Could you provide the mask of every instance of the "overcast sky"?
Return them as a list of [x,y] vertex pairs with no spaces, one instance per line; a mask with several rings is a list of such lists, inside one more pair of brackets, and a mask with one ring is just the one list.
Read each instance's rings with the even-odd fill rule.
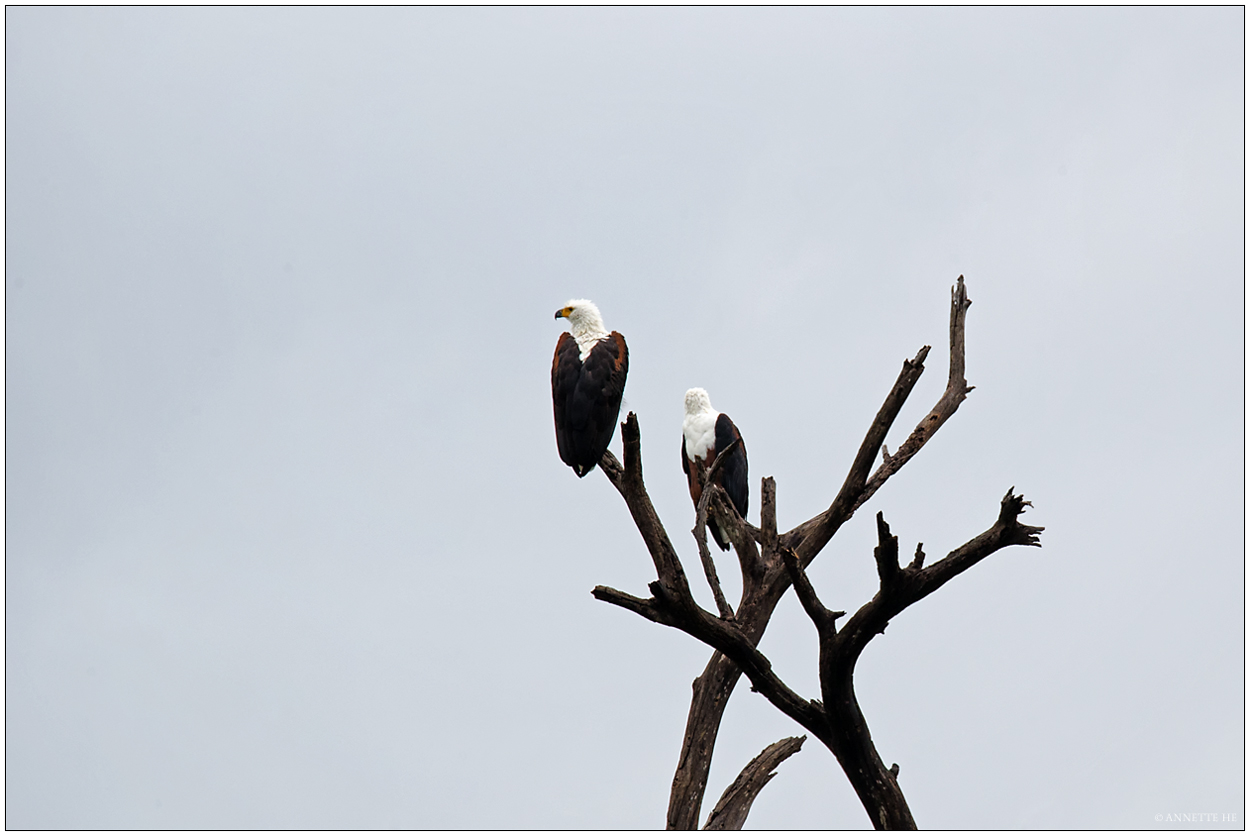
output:
[[[1023,521],[1046,526],[1042,549],[1005,549],[898,617],[861,658],[856,685],[876,743],[923,828],[1175,827],[1159,817],[1201,813],[1244,828],[1244,9],[70,9],[6,8],[6,825],[11,828],[662,827],[693,680],[709,656],[692,638],[591,599],[596,583],[643,595],[654,571],[621,499],[599,472],[579,481],[556,455],[548,374],[566,300],[592,298],[632,352],[625,406],[639,414],[649,491],[693,578],[699,576],[679,450],[683,391],[701,385],[741,429],[751,454],[751,520],[758,521],[758,477],[777,477],[780,525],[788,529],[828,506],[903,359],[934,345],[926,372],[887,442],[894,449],[944,388],[950,285],[963,273],[970,289],[966,374],[976,389],[932,443],[861,510],[812,566],[812,581],[829,608],[854,610],[875,592],[872,515],[882,510],[907,551],[919,540],[933,560],[989,527],[1011,485],[1035,504]],[[867,817],[831,754],[812,738],[758,798],[751,827],[868,827]],[[703,813],[753,754],[799,728],[744,686],[732,696]],[[761,644],[783,678],[804,696],[818,697],[815,630],[789,594]]]

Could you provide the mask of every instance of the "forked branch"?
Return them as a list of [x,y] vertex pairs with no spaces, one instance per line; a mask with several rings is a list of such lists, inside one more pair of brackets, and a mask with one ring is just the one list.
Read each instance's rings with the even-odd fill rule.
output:
[[820,644],[820,674],[823,703],[829,716],[831,733],[829,743],[877,829],[915,829],[915,822],[897,781],[898,765],[887,768],[877,752],[855,694],[853,680],[855,664],[870,640],[883,631],[890,620],[956,576],[999,549],[1013,545],[1039,545],[1038,536],[1043,528],[1021,524],[1017,519],[1028,503],[1010,489],[1002,501],[996,524],[933,565],[923,569],[923,551],[918,547],[915,559],[906,568],[899,565],[897,537],[892,534],[881,513],[877,514],[878,546],[873,550],[879,577],[879,592],[853,615],[841,630],[836,630],[795,556],[786,554],[786,563],[799,598],[816,628]]
[[643,479],[639,429],[636,415],[630,412],[621,426],[625,462],[623,467],[609,450],[600,460],[600,467],[625,500],[628,508],[653,560],[660,583],[689,596],[689,586],[680,561],[646,491]]
[[[652,597],[644,599],[601,586],[593,594],[655,622],[678,628],[716,649],[704,672],[696,681],[680,760],[674,779],[666,825],[674,830],[696,828],[713,750],[724,709],[741,673],[746,673],[757,691],[828,746],[839,759],[876,827],[915,828],[897,782],[897,766],[886,769],[876,752],[854,696],[851,676],[860,652],[889,619],[992,552],[1007,545],[1037,545],[1038,527],[1020,525],[1017,518],[1027,503],[1009,491],[996,526],[927,568],[921,548],[906,568],[899,565],[897,542],[879,515],[879,544],[876,554],[881,591],[839,630],[835,621],[845,613],[830,611],[820,602],[805,570],[845,521],[929,441],[971,391],[964,374],[965,318],[969,303],[962,275],[952,290],[950,322],[950,372],[945,393],[893,456],[886,451],[883,441],[924,369],[928,345],[907,361],[868,430],[840,490],[827,510],[783,534],[777,532],[776,489],[771,476],[761,484],[761,529],[743,521],[719,487],[709,478],[696,512],[695,536],[720,616],[711,614],[694,603],[682,566],[654,510],[643,483],[637,418],[631,413],[622,425],[625,465],[606,453],[600,466],[624,498],[656,566],[658,580],[650,585]],[[757,646],[779,601],[791,583],[821,638],[821,678],[823,703],[802,699],[779,679]],[[710,513],[729,532],[743,569],[743,596],[736,612],[725,602],[706,543],[705,527]],[[741,822],[714,810],[707,823],[741,827]],[[879,450],[884,462],[872,472]]]
[[954,413],[975,387],[968,386],[965,376],[965,321],[967,310],[971,305],[962,274],[953,289],[950,316],[950,366],[947,387],[934,407],[893,455],[889,455],[882,444],[883,461],[867,482],[855,502],[852,512],[869,499],[890,477],[907,463]]
[[[758,643],[775,608],[790,584],[790,577],[779,557],[783,546],[794,548],[804,566],[808,565],[860,505],[906,462],[890,459],[891,467],[879,471],[868,483],[877,451],[884,449],[885,437],[923,371],[930,347],[924,346],[913,359],[907,360],[866,434],[841,489],[825,512],[781,535],[776,534],[775,491],[762,490],[760,543],[763,548],[758,579],[744,585],[744,594],[735,618],[742,631]],[[697,825],[715,741],[723,713],[741,672],[729,659],[715,653],[696,683],[680,758],[674,776],[666,826],[672,829],[694,829]],[[960,280],[952,289],[950,348],[950,364],[956,378],[962,378],[964,366],[964,333],[968,300]],[[909,451],[908,459],[937,431],[934,425]]]

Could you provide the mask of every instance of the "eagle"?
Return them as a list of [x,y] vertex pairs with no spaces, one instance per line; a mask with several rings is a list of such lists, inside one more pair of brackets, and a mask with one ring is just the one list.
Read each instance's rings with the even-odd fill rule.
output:
[[[682,466],[687,476],[691,497],[697,507],[703,492],[693,462],[702,461],[705,468],[710,468],[718,453],[737,439],[740,443],[728,456],[713,480],[723,487],[740,516],[746,517],[749,498],[747,453],[740,432],[729,416],[714,410],[707,392],[701,388],[692,388],[685,393],[685,413],[683,421]],[[729,536],[717,523],[708,527],[716,543],[723,550],[729,549]]]
[[556,439],[560,457],[579,477],[584,477],[599,463],[614,434],[628,371],[628,351],[624,337],[618,332],[607,332],[597,307],[591,301],[578,299],[570,301],[555,313],[555,318],[568,318],[571,331],[563,333],[557,342],[552,367],[552,388]]

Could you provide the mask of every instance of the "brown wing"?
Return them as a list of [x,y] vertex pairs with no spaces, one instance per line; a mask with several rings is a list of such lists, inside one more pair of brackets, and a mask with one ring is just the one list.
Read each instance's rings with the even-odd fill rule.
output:
[[615,332],[594,346],[584,361],[580,361],[576,341],[568,334],[562,335],[553,367],[553,397],[555,401],[557,438],[562,460],[583,477],[594,468],[606,450],[615,430],[628,370],[628,352],[623,336]]
[[738,440],[739,444],[733,451],[729,453],[718,474],[718,481],[725,489],[740,516],[745,519],[747,513],[749,498],[748,465],[745,445],[737,428],[728,415],[721,413],[718,417],[715,428],[716,440],[716,449],[722,450],[728,447],[733,441]]
[[552,387],[554,419],[558,450],[561,460],[570,466],[574,466],[574,447],[571,439],[568,415],[568,405],[576,389],[582,368],[577,343],[570,333],[565,332],[559,338],[553,359],[552,372]]

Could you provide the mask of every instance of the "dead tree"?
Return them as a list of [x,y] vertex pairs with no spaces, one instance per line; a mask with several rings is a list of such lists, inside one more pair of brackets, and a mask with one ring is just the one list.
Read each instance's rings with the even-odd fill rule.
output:
[[[703,477],[706,486],[697,510],[694,532],[703,567],[719,612],[715,615],[696,604],[681,562],[649,498],[643,479],[638,420],[631,412],[622,426],[624,465],[610,452],[604,454],[600,467],[624,499],[654,563],[658,579],[648,585],[652,596],[643,599],[602,585],[592,590],[595,597],[691,635],[715,649],[703,673],[692,683],[694,692],[667,815],[668,829],[697,829],[713,751],[725,706],[742,673],[752,687],[829,748],[843,768],[876,829],[915,829],[916,825],[897,781],[898,764],[886,768],[875,747],[854,693],[854,666],[869,641],[903,610],[999,549],[1013,545],[1038,545],[1041,528],[1018,522],[1028,503],[1011,488],[1003,498],[995,521],[988,529],[928,567],[920,545],[908,566],[899,565],[898,544],[881,514],[877,514],[878,545],[874,551],[880,590],[838,629],[836,622],[846,613],[830,611],[821,602],[805,571],[843,524],[926,444],[972,390],[964,376],[965,315],[970,304],[961,275],[952,291],[950,318],[950,371],[946,389],[934,407],[892,456],[884,446],[886,435],[923,370],[930,347],[925,345],[904,367],[867,432],[843,485],[826,511],[784,533],[777,532],[776,487],[772,477],[762,479],[760,529],[740,518],[724,491],[710,480],[729,451],[721,451]],[[818,632],[821,700],[805,699],[786,686],[757,647],[780,600],[791,585]],[[768,747],[742,771],[709,815],[707,829],[739,829],[773,769],[802,746],[805,737],[784,739]],[[742,572],[742,595],[736,611],[725,601],[707,545],[705,528],[709,513],[730,535]],[[883,461],[872,470],[879,450]]]

